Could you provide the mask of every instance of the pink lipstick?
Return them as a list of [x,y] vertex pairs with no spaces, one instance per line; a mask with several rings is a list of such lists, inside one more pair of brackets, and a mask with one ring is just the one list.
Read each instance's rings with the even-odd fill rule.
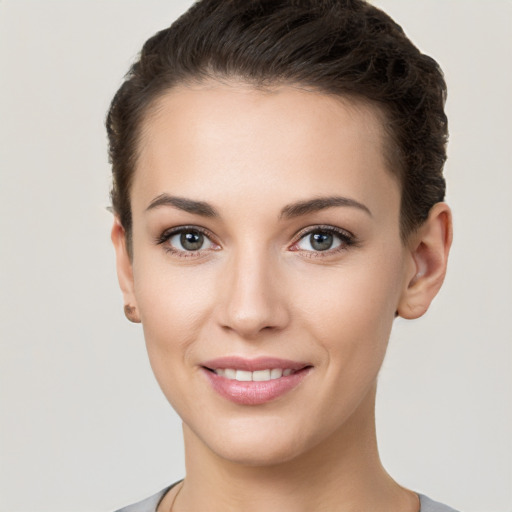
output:
[[273,400],[285,394],[297,386],[307,375],[312,368],[309,363],[266,357],[262,357],[255,359],[247,359],[234,356],[220,358],[207,361],[202,364],[203,371],[215,391],[225,398],[235,403],[243,405],[259,405]]

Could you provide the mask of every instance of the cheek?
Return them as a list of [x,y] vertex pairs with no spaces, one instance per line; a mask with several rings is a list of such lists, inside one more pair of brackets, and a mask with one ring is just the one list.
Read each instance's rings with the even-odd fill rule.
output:
[[322,279],[311,274],[302,278],[302,286],[293,292],[297,304],[301,304],[299,313],[302,317],[303,326],[323,347],[332,367],[348,366],[359,372],[365,366],[373,368],[381,363],[384,356],[401,290],[401,275],[402,263],[401,254],[395,254],[365,261],[358,261],[357,265],[349,265],[333,268],[329,275],[324,275]]
[[323,432],[333,432],[346,422],[373,388],[384,358],[394,318],[395,309],[400,293],[400,258],[393,261],[391,257],[388,265],[381,260],[382,266],[374,264],[333,269],[330,278],[308,282],[303,281],[300,289],[294,290],[297,304],[301,303],[300,311],[296,310],[300,320],[299,331],[308,333],[322,354],[320,369],[323,384],[316,388],[310,400],[310,418],[323,418]]
[[169,265],[144,265],[144,271],[137,275],[135,291],[140,310],[144,335],[149,361],[156,379],[165,397],[182,418],[194,417],[195,401],[190,399],[192,390],[190,369],[197,343],[201,336],[205,320],[211,316],[212,305],[216,302],[204,275],[190,268],[186,269],[173,268]]
[[138,265],[134,266],[135,293],[141,316],[148,353],[152,367],[158,380],[169,374],[170,369],[178,374],[192,351],[194,342],[200,337],[200,331],[206,318],[210,316],[215,303],[215,294],[211,284],[212,278],[210,274],[189,266],[181,268],[168,264],[164,258],[147,258],[146,262],[141,256]]

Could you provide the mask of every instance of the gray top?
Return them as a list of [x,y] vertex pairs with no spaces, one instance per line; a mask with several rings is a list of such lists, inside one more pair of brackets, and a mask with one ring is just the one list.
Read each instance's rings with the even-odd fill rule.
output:
[[[176,483],[149,497],[141,501],[118,510],[117,512],[156,512],[158,505],[167,491],[179,482]],[[420,501],[420,512],[457,512],[456,510],[440,503],[434,501],[424,495],[418,494]]]

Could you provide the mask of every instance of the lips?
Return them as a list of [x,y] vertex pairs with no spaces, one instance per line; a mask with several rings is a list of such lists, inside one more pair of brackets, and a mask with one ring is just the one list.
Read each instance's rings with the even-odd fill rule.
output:
[[273,358],[246,359],[237,357],[225,357],[208,361],[202,364],[203,372],[215,391],[223,397],[237,404],[244,405],[258,405],[277,399],[295,388],[306,376],[312,368],[310,364],[302,362]]

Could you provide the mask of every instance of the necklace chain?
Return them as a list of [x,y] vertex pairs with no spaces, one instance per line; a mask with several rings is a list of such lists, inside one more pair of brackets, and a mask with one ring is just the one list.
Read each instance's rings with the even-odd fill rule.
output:
[[184,481],[182,481],[173,499],[169,509],[169,512],[173,512],[174,506],[175,503],[177,498],[183,487]]

